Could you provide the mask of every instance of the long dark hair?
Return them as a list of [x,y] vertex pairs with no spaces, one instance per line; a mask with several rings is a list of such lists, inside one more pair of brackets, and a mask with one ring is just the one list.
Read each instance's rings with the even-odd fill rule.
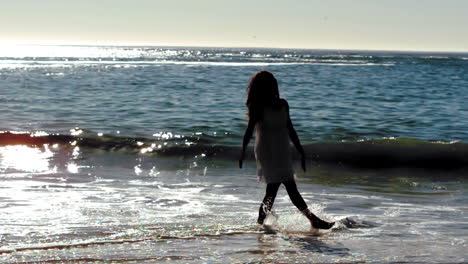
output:
[[276,79],[273,74],[267,71],[259,71],[253,75],[250,79],[247,89],[247,96],[246,105],[248,109],[248,117],[251,118],[255,117],[258,119],[262,119],[262,111],[265,106],[274,104],[278,101],[279,97],[279,93],[278,84]]

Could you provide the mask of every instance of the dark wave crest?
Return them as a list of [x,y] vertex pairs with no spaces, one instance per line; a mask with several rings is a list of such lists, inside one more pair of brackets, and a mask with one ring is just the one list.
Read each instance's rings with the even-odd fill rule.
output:
[[[320,163],[350,166],[360,168],[395,168],[399,167],[451,169],[468,168],[468,144],[459,142],[430,142],[413,139],[377,139],[355,142],[325,142],[308,144],[304,146],[308,160]],[[124,137],[108,135],[100,136],[45,135],[40,137],[25,133],[19,134],[6,132],[0,134],[0,146],[13,145],[20,145],[41,146],[45,144],[75,145],[89,150],[122,151],[130,153],[140,153],[148,155],[157,155],[190,158],[199,155],[209,159],[235,160],[239,157],[240,147],[218,145],[208,137],[203,137],[176,139],[166,139],[162,140],[139,137]],[[247,159],[254,160],[253,150],[249,149]],[[294,151],[294,159],[299,159],[298,153]]]

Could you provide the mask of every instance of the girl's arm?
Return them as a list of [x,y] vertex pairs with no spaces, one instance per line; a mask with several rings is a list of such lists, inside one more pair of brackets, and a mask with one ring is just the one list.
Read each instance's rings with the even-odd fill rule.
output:
[[288,118],[287,121],[287,126],[289,133],[290,138],[296,148],[300,154],[301,156],[301,165],[304,172],[306,171],[305,158],[305,153],[301,144],[298,136],[297,133],[294,128],[291,120],[289,114],[289,108],[288,103],[284,100],[287,111]]
[[249,142],[252,137],[256,122],[257,122],[254,118],[250,118],[248,124],[247,128],[244,135],[243,140],[241,155],[239,161],[239,168],[242,168],[242,164],[245,157],[245,152],[246,148],[249,143]]

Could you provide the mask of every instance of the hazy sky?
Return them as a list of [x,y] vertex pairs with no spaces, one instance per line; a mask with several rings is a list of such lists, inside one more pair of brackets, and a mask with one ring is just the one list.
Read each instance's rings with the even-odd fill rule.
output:
[[437,51],[468,51],[468,0],[267,0],[97,0],[0,0],[0,42],[88,44],[155,45],[266,47],[344,49],[424,50]]

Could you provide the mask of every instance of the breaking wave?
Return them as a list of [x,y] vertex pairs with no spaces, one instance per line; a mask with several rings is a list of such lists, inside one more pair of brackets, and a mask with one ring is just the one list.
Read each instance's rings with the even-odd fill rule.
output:
[[[395,168],[399,167],[455,169],[468,168],[468,144],[460,142],[431,142],[414,139],[396,138],[377,139],[349,142],[325,142],[313,143],[304,145],[308,160],[320,163],[343,165],[361,168]],[[97,150],[106,151],[119,151],[128,153],[148,155],[158,155],[172,157],[190,158],[199,155],[208,159],[235,160],[239,157],[240,147],[224,145],[217,142],[211,137],[207,135],[199,135],[191,137],[173,138],[161,138],[128,137],[108,135],[92,136],[49,134],[20,133],[4,132],[0,134],[0,146],[15,145],[41,146],[45,144],[59,144],[65,146],[78,146],[89,151]],[[247,159],[254,159],[253,151],[249,151]],[[296,153],[295,159],[299,158]]]

